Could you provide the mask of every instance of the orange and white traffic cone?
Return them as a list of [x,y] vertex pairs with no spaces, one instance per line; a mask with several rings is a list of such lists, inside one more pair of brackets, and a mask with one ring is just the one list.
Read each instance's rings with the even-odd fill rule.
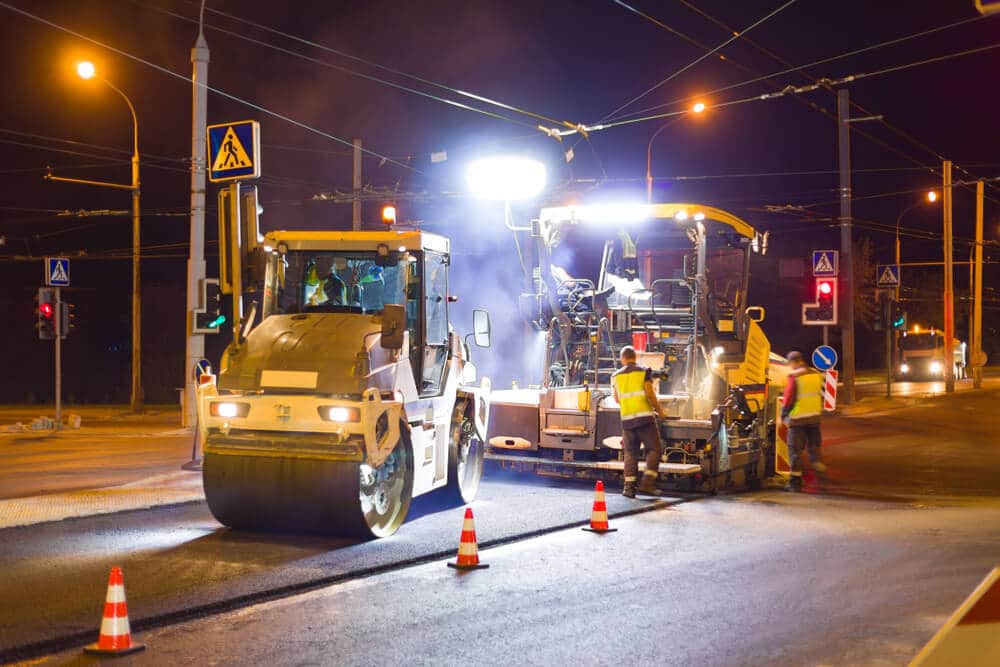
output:
[[479,561],[477,540],[475,531],[473,513],[471,508],[466,508],[463,524],[463,528],[460,539],[456,561],[446,563],[450,567],[461,570],[481,569],[488,568],[489,564],[484,564]]
[[590,527],[584,527],[581,529],[590,532],[601,533],[614,532],[618,529],[609,527],[608,517],[603,482],[598,480],[595,485],[595,495],[590,523]]
[[132,642],[131,637],[122,572],[120,567],[113,567],[110,572],[106,598],[98,642],[85,647],[84,652],[103,655],[123,655],[145,649],[145,645]]

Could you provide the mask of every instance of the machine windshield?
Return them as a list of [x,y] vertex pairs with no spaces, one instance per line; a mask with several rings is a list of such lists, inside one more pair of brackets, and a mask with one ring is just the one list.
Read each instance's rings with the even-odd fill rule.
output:
[[386,304],[405,305],[407,283],[414,266],[408,254],[401,257],[379,257],[375,252],[311,251],[288,251],[284,256],[273,254],[268,264],[267,287],[268,294],[266,314],[290,314],[306,312],[343,312],[380,313]]

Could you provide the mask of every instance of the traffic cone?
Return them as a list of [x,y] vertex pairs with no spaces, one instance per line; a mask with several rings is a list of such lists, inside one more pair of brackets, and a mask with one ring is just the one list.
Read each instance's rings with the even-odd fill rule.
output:
[[488,568],[489,564],[484,564],[479,562],[477,541],[474,524],[473,512],[471,508],[466,508],[456,562],[448,562],[447,566],[461,570],[481,569]]
[[84,652],[103,655],[122,655],[146,649],[145,645],[132,642],[131,638],[123,579],[121,568],[113,567],[110,572],[106,598],[98,642],[85,647]]
[[602,481],[598,480],[595,485],[595,495],[590,523],[590,527],[584,527],[581,529],[590,532],[601,533],[614,532],[618,529],[609,527],[608,517],[604,491],[604,486]]

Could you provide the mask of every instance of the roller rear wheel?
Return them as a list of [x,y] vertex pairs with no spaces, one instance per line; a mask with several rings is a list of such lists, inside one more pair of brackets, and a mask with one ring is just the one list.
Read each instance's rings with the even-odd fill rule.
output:
[[474,423],[465,415],[453,424],[449,452],[447,493],[451,501],[458,505],[470,503],[476,498],[482,475],[485,449],[483,444],[476,433]]

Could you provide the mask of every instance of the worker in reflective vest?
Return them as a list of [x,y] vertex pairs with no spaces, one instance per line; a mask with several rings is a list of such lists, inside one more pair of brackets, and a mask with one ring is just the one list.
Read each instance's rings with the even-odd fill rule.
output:
[[822,439],[820,425],[823,407],[823,391],[824,379],[822,374],[806,365],[802,353],[797,351],[791,351],[787,357],[791,368],[782,403],[782,419],[788,427],[788,435],[787,439],[791,476],[786,490],[797,492],[801,490],[803,469],[802,458],[803,452],[807,450],[811,467],[821,476],[826,472],[826,465],[822,462],[821,449]]
[[[622,443],[624,454],[624,481],[623,496],[634,498],[637,491],[645,494],[658,495],[656,484],[662,449],[656,417],[664,418],[665,414],[659,403],[653,387],[650,370],[636,365],[636,351],[632,346],[626,346],[621,350],[620,357],[622,367],[611,377],[615,400],[619,403],[623,434]],[[642,481],[638,484],[638,462],[640,443],[646,447],[646,461]]]

